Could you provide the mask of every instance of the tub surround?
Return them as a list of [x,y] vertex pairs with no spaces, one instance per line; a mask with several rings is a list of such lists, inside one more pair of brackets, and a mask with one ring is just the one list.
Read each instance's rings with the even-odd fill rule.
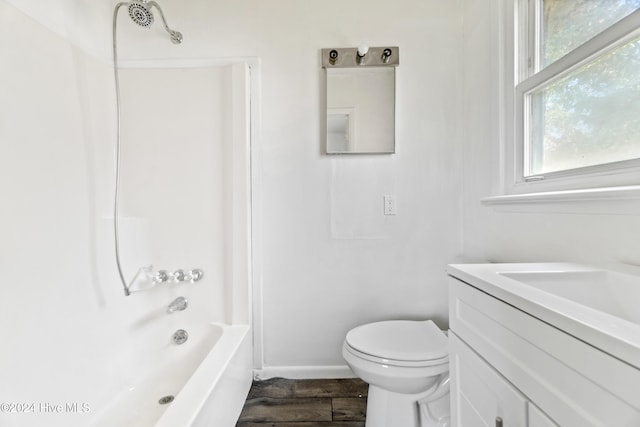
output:
[[[9,209],[3,210],[0,224],[1,282],[16,284],[4,288],[0,304],[5,319],[0,328],[13,342],[0,356],[3,367],[0,395],[1,402],[34,402],[36,409],[63,406],[64,412],[0,413],[0,424],[8,427],[87,426],[124,401],[158,405],[157,385],[167,379],[175,399],[161,417],[192,421],[193,426],[223,416],[237,417],[251,380],[250,298],[249,167],[249,66],[245,63],[202,62],[179,70],[159,63],[122,70],[123,119],[121,256],[128,278],[141,266],[152,265],[174,271],[182,266],[196,266],[207,273],[197,283],[167,283],[124,297],[115,266],[112,227],[115,137],[115,99],[112,66],[91,56],[5,2],[0,0],[0,28],[4,36],[1,93],[0,157],[6,159],[0,191]],[[231,328],[213,347],[176,368],[158,365],[167,355],[192,357],[192,344],[199,342],[197,330],[213,323]],[[166,306],[181,295],[190,302],[186,310],[168,314]],[[180,328],[190,333],[187,342],[177,346],[170,338]],[[243,330],[232,343],[224,344],[237,327]],[[112,11],[96,5],[95,13],[104,12],[110,22]],[[181,399],[179,390],[202,399]],[[210,407],[224,408],[230,412],[207,413]],[[147,385],[155,391],[134,396]],[[207,367],[209,360],[217,360],[218,368]],[[240,386],[226,385],[241,377]],[[206,390],[191,384],[206,382]],[[195,373],[208,372],[201,381]]]

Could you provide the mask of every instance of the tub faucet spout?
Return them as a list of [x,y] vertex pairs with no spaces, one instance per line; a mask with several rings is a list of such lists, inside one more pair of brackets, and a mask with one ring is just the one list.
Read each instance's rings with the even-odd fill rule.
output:
[[186,309],[188,305],[188,302],[186,298],[182,297],[178,297],[168,305],[167,311],[168,313],[172,313],[176,311],[182,311]]

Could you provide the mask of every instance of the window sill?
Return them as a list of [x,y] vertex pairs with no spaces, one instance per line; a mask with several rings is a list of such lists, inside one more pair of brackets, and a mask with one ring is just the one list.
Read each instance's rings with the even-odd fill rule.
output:
[[[640,204],[640,186],[621,186],[613,187],[541,192],[521,194],[514,194],[486,197],[481,200],[481,204],[498,208],[503,207],[530,207],[526,211],[537,210],[576,213],[589,213],[593,211],[596,213],[638,214],[638,209],[629,210],[630,206]],[[537,206],[537,209],[530,209]]]

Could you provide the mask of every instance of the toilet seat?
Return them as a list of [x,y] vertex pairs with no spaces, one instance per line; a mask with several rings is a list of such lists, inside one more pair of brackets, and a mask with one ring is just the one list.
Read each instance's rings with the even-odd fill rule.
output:
[[448,370],[448,357],[422,361],[402,361],[386,358],[375,357],[352,348],[345,341],[344,346],[344,350],[356,357],[360,359],[375,363],[376,364],[387,366],[415,368],[427,368],[441,366]]
[[357,357],[377,363],[397,366],[418,367],[428,367],[448,363],[448,341],[445,335],[431,320],[423,321],[411,321],[396,320],[371,323],[357,327],[348,332],[345,341],[345,349]]

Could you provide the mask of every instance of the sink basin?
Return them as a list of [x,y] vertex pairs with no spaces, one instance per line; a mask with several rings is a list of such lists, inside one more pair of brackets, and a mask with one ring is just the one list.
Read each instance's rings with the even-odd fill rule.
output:
[[640,324],[640,281],[637,277],[600,270],[592,271],[525,271],[499,272],[500,275],[586,306],[632,322]]
[[447,267],[448,274],[553,326],[640,369],[640,277],[577,264],[563,263],[497,263],[493,264],[452,264]]

